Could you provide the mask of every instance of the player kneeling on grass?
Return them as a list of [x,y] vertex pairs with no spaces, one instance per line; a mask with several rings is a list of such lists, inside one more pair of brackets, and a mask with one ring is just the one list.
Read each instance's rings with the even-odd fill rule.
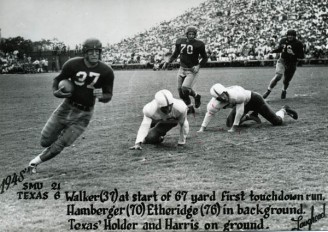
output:
[[[210,90],[212,97],[210,101],[207,106],[207,112],[204,119],[200,129],[198,132],[203,132],[206,128],[208,124],[216,113],[221,109],[232,108],[232,110],[227,118],[226,125],[231,128],[227,132],[235,132],[237,127],[243,122],[249,120],[253,120],[261,124],[261,121],[257,114],[257,113],[263,116],[267,120],[274,125],[280,125],[283,123],[283,119],[286,114],[290,116],[295,120],[298,118],[298,114],[288,106],[283,106],[282,109],[275,113],[266,102],[260,94],[245,89],[239,86],[235,86],[225,87],[219,83],[212,86]],[[254,112],[250,115],[246,114],[250,111]]]
[[184,145],[186,142],[186,138],[189,132],[189,124],[187,118],[187,112],[188,108],[185,103],[181,100],[173,98],[172,93],[166,89],[158,91],[155,95],[155,99],[149,103],[144,106],[143,111],[144,117],[139,129],[135,143],[134,147],[130,147],[131,150],[141,150],[141,143],[148,144],[157,144],[162,142],[167,132],[179,124],[180,126],[180,136],[178,141],[178,145]]
[[[53,85],[53,92],[54,96],[65,99],[53,113],[48,120],[41,133],[41,146],[47,148],[40,154],[30,161],[28,169],[30,173],[35,173],[37,165],[53,158],[61,152],[64,148],[69,146],[84,132],[90,121],[94,111],[95,101],[97,97],[99,102],[107,103],[111,100],[114,80],[114,74],[111,67],[100,61],[102,48],[101,42],[97,39],[86,39],[83,45],[83,49],[84,57],[78,57],[68,60],[64,65],[60,74],[54,78]],[[63,88],[58,87],[60,81],[70,79],[74,88],[72,92],[65,92]],[[95,91],[101,89],[102,93]]]

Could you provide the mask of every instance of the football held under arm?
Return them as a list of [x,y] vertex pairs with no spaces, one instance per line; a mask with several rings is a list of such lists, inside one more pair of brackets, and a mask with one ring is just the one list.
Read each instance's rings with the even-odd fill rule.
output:
[[59,82],[65,79],[68,79],[75,75],[73,68],[72,70],[73,63],[72,59],[65,62],[59,75],[58,75],[53,79],[53,83],[52,88],[54,96],[61,98],[71,97],[72,95],[72,93],[65,93],[60,90],[58,84],[59,86]]

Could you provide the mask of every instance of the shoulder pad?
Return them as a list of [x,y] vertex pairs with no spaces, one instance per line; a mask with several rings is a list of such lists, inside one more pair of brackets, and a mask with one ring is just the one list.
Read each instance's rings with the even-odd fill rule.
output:
[[178,111],[183,112],[187,109],[187,105],[180,99],[174,99],[174,102],[173,107],[178,110]]
[[157,102],[156,104],[155,100],[152,101],[146,104],[143,108],[143,114],[147,116],[148,117],[152,117],[155,113],[157,109]]
[[186,42],[186,38],[179,38],[176,40],[176,44],[186,43],[184,42]]

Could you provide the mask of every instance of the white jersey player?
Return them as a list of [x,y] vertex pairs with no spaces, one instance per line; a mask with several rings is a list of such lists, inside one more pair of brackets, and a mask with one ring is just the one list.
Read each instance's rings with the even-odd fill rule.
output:
[[[249,91],[251,90],[246,90],[240,86],[235,86],[225,87],[220,84],[216,84],[211,87],[210,91],[212,98],[207,106],[207,112],[204,119],[200,129],[198,132],[203,132],[213,117],[220,109],[233,108],[227,119],[226,125],[232,128],[227,132],[234,132],[241,122],[248,120],[254,120],[259,123],[262,122],[257,115],[257,113],[263,116],[263,117],[274,125],[280,125],[283,123],[283,119],[286,114],[290,116],[294,119],[297,119],[298,117],[297,113],[288,106],[283,106],[282,109],[275,113],[265,101],[261,95],[255,92]],[[248,111],[253,111],[253,115],[247,115]]]
[[155,99],[144,106],[143,111],[144,116],[138,132],[134,147],[129,148],[135,150],[141,150],[141,143],[149,143],[153,144],[160,143],[164,140],[164,137],[168,131],[179,124],[180,126],[180,137],[179,135],[178,145],[183,145],[186,143],[186,139],[189,132],[189,123],[187,119],[187,112],[188,108],[186,104],[181,100],[173,98],[172,93],[166,89],[158,91],[155,95]]

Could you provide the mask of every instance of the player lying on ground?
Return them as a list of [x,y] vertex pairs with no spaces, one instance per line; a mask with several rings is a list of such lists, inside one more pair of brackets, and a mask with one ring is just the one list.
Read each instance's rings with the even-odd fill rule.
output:
[[[283,106],[282,109],[275,113],[265,101],[261,95],[255,92],[250,91],[243,88],[239,86],[231,86],[226,88],[222,85],[218,83],[212,86],[210,90],[212,98],[207,106],[207,112],[203,121],[201,127],[198,132],[203,132],[213,117],[220,109],[233,108],[228,117],[226,123],[227,127],[231,127],[227,132],[235,132],[237,127],[244,121],[251,119],[260,122],[260,120],[256,114],[257,112],[261,115],[267,120],[274,125],[282,125],[285,114],[290,115],[295,121],[298,117],[298,114],[288,106]],[[250,116],[245,115],[250,111],[256,113]]]
[[[104,63],[100,61],[102,46],[101,42],[97,39],[87,39],[83,45],[83,49],[84,57],[72,58],[65,63],[60,74],[54,78],[53,85],[53,93],[57,98],[66,98],[53,113],[48,120],[41,133],[41,146],[47,148],[40,154],[30,161],[28,169],[32,173],[36,173],[36,167],[41,163],[53,158],[61,152],[64,148],[69,146],[84,132],[90,121],[94,111],[95,99],[97,97],[99,102],[107,103],[111,100],[113,87],[114,75],[112,68]],[[62,88],[58,89],[59,82],[65,79],[70,79],[75,89],[70,93],[65,93]],[[96,97],[94,93],[101,88],[102,92]]]
[[134,147],[130,147],[131,150],[141,150],[141,143],[157,144],[162,142],[167,132],[179,124],[180,126],[180,136],[178,141],[178,145],[184,145],[186,142],[186,138],[189,132],[189,124],[187,118],[187,110],[188,108],[184,102],[178,99],[173,98],[172,93],[166,89],[158,91],[155,95],[155,99],[149,103],[144,106],[143,111],[144,117],[139,129],[135,143]]

